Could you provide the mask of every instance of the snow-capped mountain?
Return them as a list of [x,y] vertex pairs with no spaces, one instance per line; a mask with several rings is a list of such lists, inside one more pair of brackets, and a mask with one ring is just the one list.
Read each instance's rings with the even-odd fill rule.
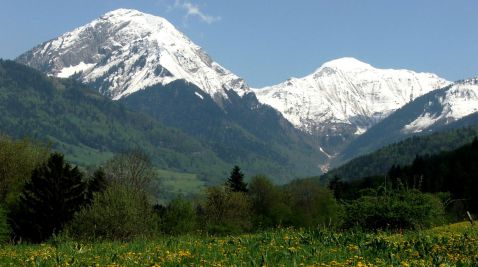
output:
[[404,139],[413,135],[424,134],[455,128],[459,128],[478,124],[478,77],[470,79],[456,82],[440,89],[432,91],[424,95],[405,105],[358,137],[349,144],[334,161],[334,165],[344,162],[357,156],[371,152],[381,147]]
[[327,158],[317,147],[310,136],[295,128],[277,111],[269,106],[259,103],[254,94],[244,81],[212,60],[208,55],[165,19],[134,10],[120,9],[108,13],[86,25],[36,47],[17,58],[18,62],[26,64],[52,76],[61,77],[72,77],[84,82],[112,99],[120,102],[125,108],[146,114],[166,126],[176,128],[200,141],[229,165],[240,163],[242,168],[253,173],[270,173],[272,168],[280,181],[286,181],[297,175],[309,176],[320,172],[319,164]]
[[325,130],[329,134],[360,134],[392,112],[419,96],[449,84],[449,82],[431,73],[418,73],[407,70],[379,69],[353,58],[340,58],[324,64],[313,73],[302,78],[292,78],[278,85],[253,90],[260,102],[270,105],[280,111],[292,124],[306,132],[323,134]]
[[120,9],[110,12],[87,24],[50,41],[44,43],[17,58],[17,61],[31,66],[51,75],[59,77],[68,77],[78,74],[82,81],[94,86],[102,93],[116,100],[152,85],[160,84],[164,85],[179,79],[183,79],[195,85],[208,94],[218,103],[227,98],[226,90],[232,90],[241,96],[250,91],[244,80],[235,75],[211,59],[200,47],[196,45],[164,18],[143,13],[135,10],[125,9]]
[[478,77],[457,82],[444,90],[438,91],[435,94],[431,95],[429,100],[423,108],[423,112],[411,122],[406,125],[402,128],[402,132],[407,133],[414,133],[421,132],[433,126],[449,124],[473,113],[478,112]]

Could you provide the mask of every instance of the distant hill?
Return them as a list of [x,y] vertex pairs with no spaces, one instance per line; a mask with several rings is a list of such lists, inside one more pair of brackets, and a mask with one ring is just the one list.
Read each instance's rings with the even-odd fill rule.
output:
[[407,165],[412,163],[416,156],[433,155],[446,151],[450,151],[469,143],[478,136],[478,126],[469,126],[474,124],[474,118],[478,116],[473,115],[448,126],[449,127],[468,126],[468,127],[448,130],[423,136],[414,136],[407,139],[382,148],[372,153],[358,157],[343,165],[324,174],[320,179],[329,180],[336,176],[340,177],[344,180],[353,180],[365,177],[380,175],[385,175],[393,165]]
[[417,157],[410,166],[399,166],[392,168],[388,174],[392,181],[396,181],[396,183],[401,183],[407,186],[415,186],[426,192],[449,192],[451,195],[448,201],[450,204],[454,201],[459,201],[464,203],[464,208],[473,212],[478,212],[478,138],[471,143],[463,146],[453,151],[445,152],[432,156],[425,156]]
[[159,168],[180,172],[197,173],[202,180],[211,182],[227,175],[230,165],[219,159],[213,151],[194,138],[176,129],[164,126],[148,116],[130,110],[120,103],[112,101],[94,91],[88,89],[82,84],[71,79],[50,78],[31,68],[11,61],[0,61],[0,131],[15,138],[27,137],[52,143],[54,148],[63,152],[72,161],[83,166],[100,164],[114,153],[121,152],[130,149],[140,148],[152,156],[153,163]]

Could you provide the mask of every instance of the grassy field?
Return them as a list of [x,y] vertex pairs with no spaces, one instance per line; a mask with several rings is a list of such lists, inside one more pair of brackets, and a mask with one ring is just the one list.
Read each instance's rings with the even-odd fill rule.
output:
[[8,245],[0,248],[0,266],[386,266],[478,266],[478,227],[471,227],[469,223],[462,223],[423,231],[408,232],[401,234],[348,232],[344,233],[319,230],[307,230],[279,229],[256,234],[222,237],[202,236],[198,235],[175,237],[160,237],[152,241],[136,241],[128,243],[107,242],[90,244],[71,242],[51,243],[39,245]]
[[162,186],[165,187],[165,191],[166,191],[173,195],[188,194],[197,194],[203,191],[206,187],[204,182],[198,179],[197,174],[183,173],[170,171],[166,170],[158,169],[156,171],[159,178]]

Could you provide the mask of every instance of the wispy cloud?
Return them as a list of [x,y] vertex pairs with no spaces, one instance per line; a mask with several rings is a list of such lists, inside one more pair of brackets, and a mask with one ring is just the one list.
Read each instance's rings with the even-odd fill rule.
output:
[[[168,11],[177,10],[181,10],[185,12],[184,19],[187,20],[192,17],[198,18],[199,20],[208,24],[212,24],[213,23],[221,20],[221,17],[217,16],[214,16],[204,13],[199,6],[200,5],[195,4],[189,0],[174,0],[174,3],[169,2],[171,0],[157,0],[157,4],[162,6],[166,6]],[[170,4],[167,4],[168,1]]]
[[209,24],[216,22],[222,19],[218,16],[213,16],[205,14],[204,12],[200,10],[199,6],[187,1],[176,0],[175,2],[175,6],[184,9],[186,12],[186,18],[195,16],[196,17],[200,19],[200,20]]

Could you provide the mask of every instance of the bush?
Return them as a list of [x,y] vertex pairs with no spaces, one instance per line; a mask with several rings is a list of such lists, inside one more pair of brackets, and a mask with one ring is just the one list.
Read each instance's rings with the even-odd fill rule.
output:
[[172,234],[179,234],[188,233],[192,231],[196,228],[196,212],[191,203],[181,198],[178,198],[171,201],[167,208],[166,208],[162,217],[162,229],[165,233]]
[[415,190],[396,190],[387,194],[362,196],[358,199],[345,204],[344,227],[360,227],[364,229],[375,230],[379,229],[388,230],[409,229],[426,228],[443,223],[445,214],[443,205],[440,200],[436,196]]
[[282,190],[271,182],[266,176],[254,176],[250,183],[249,195],[251,199],[254,215],[254,223],[257,228],[264,228],[282,225],[291,215],[291,209],[286,203],[284,194]]
[[207,231],[220,234],[231,233],[238,233],[248,231],[252,228],[252,208],[250,200],[244,192],[234,192],[226,191],[222,188],[218,187],[208,188],[207,194],[207,198],[202,208],[202,218]]
[[151,206],[149,205],[146,194],[133,188],[122,185],[116,185],[108,187],[105,191],[99,193],[95,193],[93,197],[93,203],[79,211],[74,217],[67,229],[67,234],[72,237],[87,240],[105,239],[110,240],[130,240],[137,237],[149,235],[155,233],[158,229],[158,219],[154,214]]
[[0,244],[5,243],[9,238],[10,231],[9,227],[7,223],[7,218],[6,213],[3,207],[0,204]]
[[294,226],[303,227],[316,227],[320,225],[336,226],[340,223],[341,209],[330,190],[322,186],[318,182],[308,179],[292,181],[286,188],[286,192],[288,195],[288,202],[292,212],[288,222]]

